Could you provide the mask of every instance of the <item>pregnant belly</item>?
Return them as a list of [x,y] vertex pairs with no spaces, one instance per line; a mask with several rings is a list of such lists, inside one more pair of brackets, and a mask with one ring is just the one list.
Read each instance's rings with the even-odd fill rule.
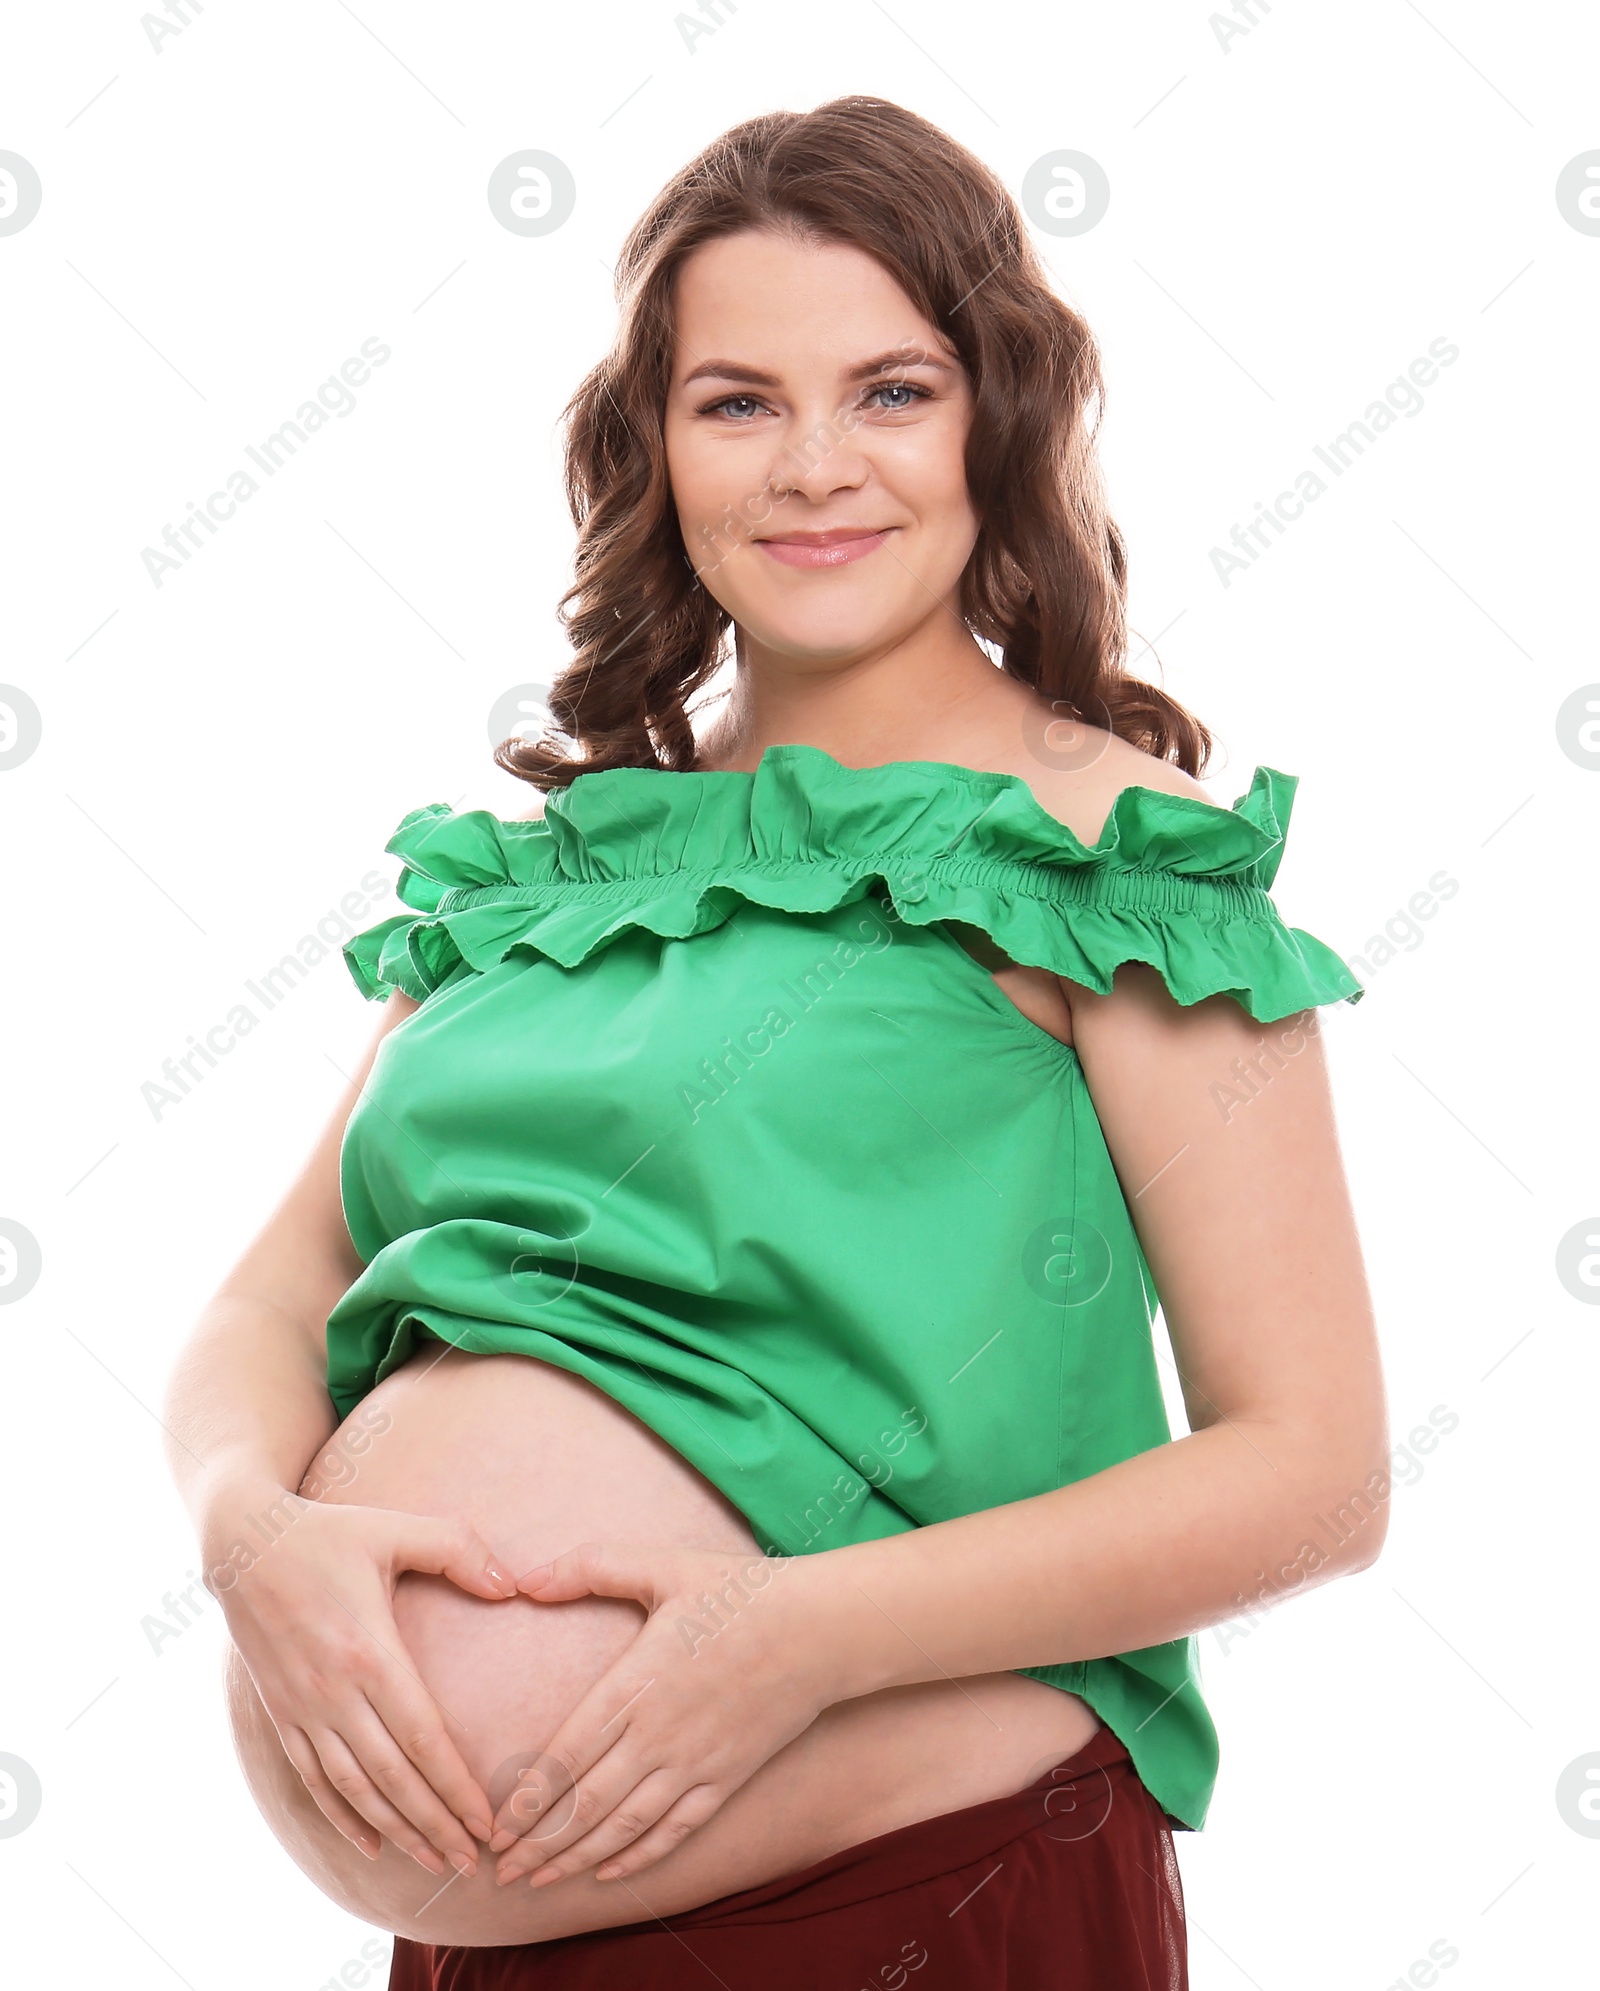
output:
[[[617,1882],[579,1874],[543,1888],[495,1885],[495,1857],[481,1848],[478,1875],[442,1881],[385,1840],[379,1860],[370,1862],[324,1820],[293,1769],[236,1653],[229,1651],[228,1696],[236,1743],[255,1798],[284,1846],[315,1882],[350,1912],[415,1941],[475,1945],[522,1944],[682,1911],[776,1878],[892,1829],[1013,1792],[1083,1746],[1100,1724],[1083,1700],[1012,1672],[895,1688],[834,1705],[766,1764],[708,1822],[656,1866]],[[322,1488],[317,1497],[468,1520],[514,1572],[588,1540],[667,1544],[752,1556],[760,1553],[743,1518],[697,1471],[621,1406],[579,1378],[528,1357],[466,1354],[430,1340],[369,1395],[361,1410],[381,1404],[391,1420],[342,1486]],[[571,1709],[635,1636],[645,1612],[629,1600],[585,1599],[559,1605],[476,1600],[439,1577],[406,1574],[396,1587],[395,1616],[417,1674],[433,1695],[469,1768],[498,1803],[519,1769],[541,1752]]]

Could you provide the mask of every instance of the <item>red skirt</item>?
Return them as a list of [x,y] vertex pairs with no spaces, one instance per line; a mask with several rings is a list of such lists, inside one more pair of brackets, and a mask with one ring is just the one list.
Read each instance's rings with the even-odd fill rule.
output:
[[652,1991],[813,1991],[827,1985],[842,1991],[1153,1991],[1188,1991],[1187,1950],[1182,1891],[1170,1820],[1142,1783],[1121,1741],[1104,1725],[1083,1749],[1018,1793],[912,1824],[841,1851],[799,1872],[671,1917],[533,1944],[476,1948],[395,1940],[390,1991],[618,1991],[619,1987],[650,1986]]

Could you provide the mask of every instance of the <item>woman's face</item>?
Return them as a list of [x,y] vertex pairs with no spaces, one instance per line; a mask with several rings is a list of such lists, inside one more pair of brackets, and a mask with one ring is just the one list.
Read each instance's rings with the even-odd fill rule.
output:
[[749,647],[798,662],[839,662],[892,647],[933,615],[950,612],[979,527],[965,487],[964,446],[971,413],[970,385],[951,345],[872,257],[848,245],[806,245],[778,232],[750,231],[711,242],[689,257],[677,276],[674,362],[665,418],[667,464],[683,539],[701,582],[731,615]]

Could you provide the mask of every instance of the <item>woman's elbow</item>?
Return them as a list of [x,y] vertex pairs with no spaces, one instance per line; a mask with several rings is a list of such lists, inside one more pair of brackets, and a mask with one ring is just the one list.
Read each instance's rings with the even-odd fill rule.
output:
[[1387,1430],[1362,1432],[1333,1451],[1318,1478],[1319,1499],[1314,1513],[1319,1536],[1332,1545],[1330,1573],[1349,1574],[1368,1568],[1378,1560],[1386,1541],[1393,1487]]

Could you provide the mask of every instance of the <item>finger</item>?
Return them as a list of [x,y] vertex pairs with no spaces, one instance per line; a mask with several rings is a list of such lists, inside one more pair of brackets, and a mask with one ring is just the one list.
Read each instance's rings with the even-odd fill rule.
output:
[[286,1724],[279,1724],[278,1731],[285,1753],[323,1815],[368,1858],[376,1861],[381,1851],[382,1836],[329,1785],[309,1738],[302,1729]]
[[500,1602],[518,1594],[518,1584],[500,1565],[484,1539],[467,1524],[428,1517],[407,1515],[399,1518],[390,1547],[393,1568],[414,1570],[443,1576],[473,1594]]
[[545,1844],[567,1844],[582,1830],[589,1829],[603,1813],[593,1808],[596,1802],[594,1779],[604,1764],[611,1789],[627,1790],[644,1772],[637,1764],[629,1774],[622,1757],[613,1754],[626,1732],[621,1728],[596,1734],[592,1742],[573,1740],[584,1733],[571,1717],[534,1766],[523,1773],[498,1810],[487,1844],[496,1853],[531,1835]]
[[[428,1843],[463,1873],[476,1869],[479,1848],[409,1756],[382,1713],[365,1695],[341,1722],[339,1735],[349,1752],[356,1770],[404,1823],[410,1838]],[[411,1851],[413,1846],[386,1826],[384,1831]],[[349,1800],[368,1817],[373,1815],[354,1796]]]
[[[603,1813],[595,1812],[583,1819],[576,1815],[578,1804],[592,1805],[591,1789],[582,1785],[623,1741],[627,1725],[620,1720],[654,1681],[648,1681],[619,1706],[620,1692],[607,1675],[589,1691],[556,1733],[537,1764],[523,1776],[537,1778],[548,1785],[556,1775],[565,1780],[559,1788],[551,1789],[537,1812],[531,1814],[521,1780],[501,1805],[488,1838],[489,1849],[497,1853],[530,1833],[530,1814],[547,1838],[551,1835],[550,1814],[559,1816],[562,1828],[589,1829]],[[626,1773],[625,1760],[619,1756],[610,1761],[610,1774]],[[629,1788],[642,1772],[637,1767],[622,1789]],[[569,1830],[562,1845],[577,1834]],[[574,1785],[580,1786],[581,1795],[572,1795]]]
[[[292,1758],[309,1792],[323,1814],[338,1826],[340,1812],[353,1812],[366,1823],[356,1842],[369,1857],[378,1858],[382,1836],[389,1836],[429,1871],[440,1874],[446,1870],[440,1856],[374,1788],[338,1735],[329,1729],[301,1733],[309,1753],[309,1761],[300,1749]],[[373,1842],[370,1848],[362,1841],[369,1836]]]
[[495,1869],[500,1884],[519,1878],[586,1836],[623,1804],[651,1772],[651,1766],[613,1753],[579,1782],[546,1825],[537,1823],[521,1832],[516,1842],[503,1853]]
[[[384,1728],[418,1772],[430,1799],[427,1816],[407,1808],[407,1813],[448,1856],[453,1847],[477,1855],[471,1839],[488,1840],[493,1830],[493,1812],[487,1793],[469,1769],[445,1727],[436,1700],[402,1665],[387,1667],[364,1684],[367,1699]],[[440,1821],[449,1843],[441,1844],[433,1829]]]
[[518,1591],[546,1602],[565,1601],[596,1594],[595,1579],[600,1573],[602,1553],[601,1544],[584,1543],[548,1562],[525,1572],[517,1581]]
[[[625,1878],[657,1863],[676,1848],[720,1809],[726,1794],[709,1785],[699,1785],[686,1792],[649,1831],[643,1834],[623,1853],[610,1859],[596,1869],[596,1879],[602,1881]],[[539,1876],[536,1871],[532,1882],[537,1883]]]
[[630,1847],[655,1826],[684,1793],[681,1774],[662,1769],[645,1778],[596,1827],[563,1851],[546,1858],[530,1875],[530,1886],[539,1887],[587,1870]]
[[658,1584],[670,1551],[610,1543],[583,1543],[550,1562],[524,1572],[516,1584],[521,1592],[542,1602],[568,1601],[591,1595],[632,1598],[654,1609]]
[[494,1829],[487,1842],[491,1851],[500,1852],[525,1837],[552,1834],[570,1819],[576,1780],[569,1766],[548,1748],[540,1753],[533,1763],[521,1770],[496,1815]]
[[[403,1809],[383,1787],[382,1775],[375,1776],[357,1753],[356,1741],[328,1730],[325,1735],[314,1737],[332,1785],[343,1797],[429,1872],[443,1874],[453,1868],[464,1872],[476,1869],[476,1850],[453,1846],[446,1855],[409,1816],[409,1805]],[[377,1724],[373,1722],[371,1732],[361,1738],[361,1747],[370,1751]]]

